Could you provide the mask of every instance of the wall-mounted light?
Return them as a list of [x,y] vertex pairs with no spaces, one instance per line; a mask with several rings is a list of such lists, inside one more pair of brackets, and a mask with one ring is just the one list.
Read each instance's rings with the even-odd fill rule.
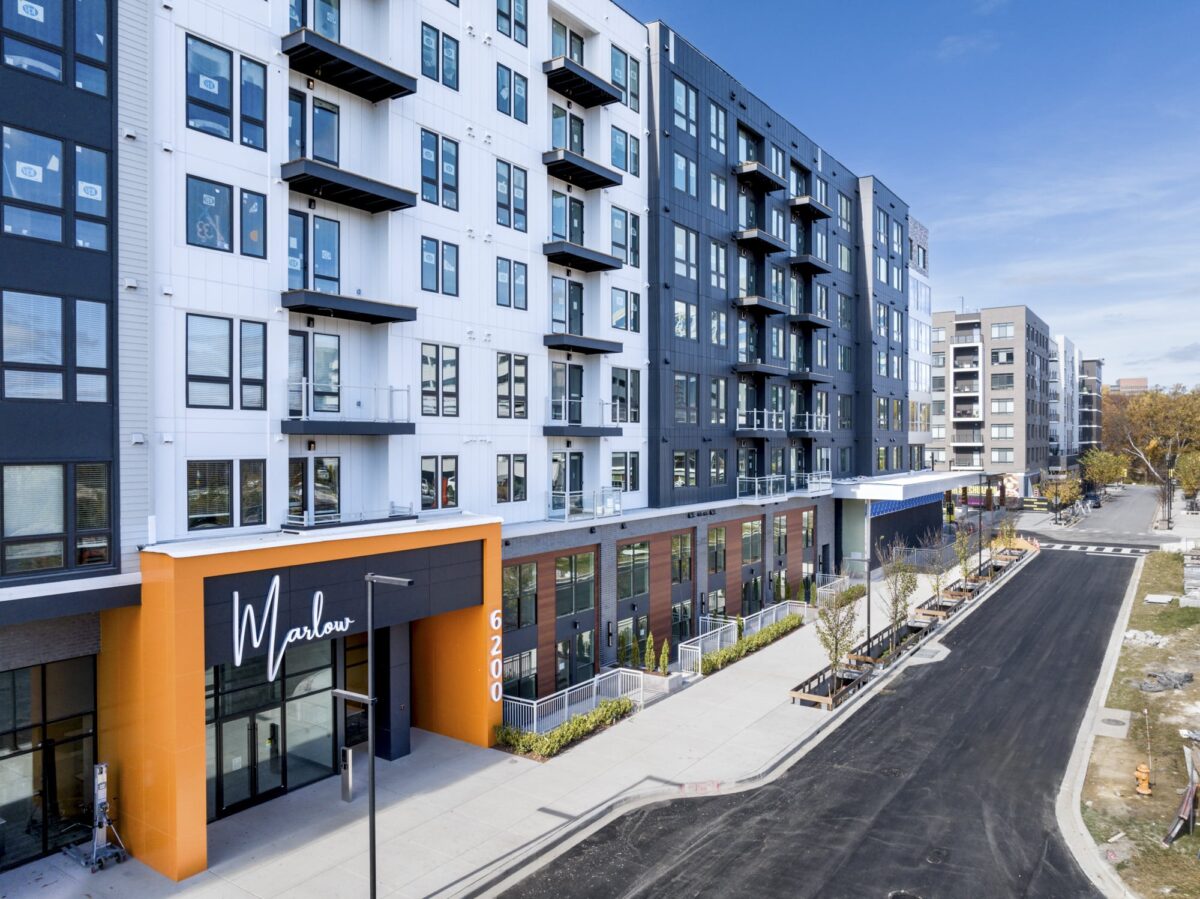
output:
[[308,440],[307,443],[307,450],[310,452],[315,452],[317,447],[316,446],[316,440]]

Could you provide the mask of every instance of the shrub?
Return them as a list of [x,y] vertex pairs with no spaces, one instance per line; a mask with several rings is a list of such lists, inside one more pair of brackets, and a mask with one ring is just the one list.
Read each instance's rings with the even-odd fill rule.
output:
[[789,615],[749,636],[738,640],[734,645],[704,655],[701,660],[701,674],[706,675],[719,670],[762,648],[803,625],[803,617],[799,615]]
[[654,672],[655,667],[654,640],[652,631],[649,630],[645,644],[643,666],[648,671]]
[[840,608],[854,602],[866,595],[866,586],[862,584],[855,584],[842,591],[835,596],[835,602]]
[[629,649],[627,639],[623,631],[618,634],[617,649],[617,659],[619,667],[627,667],[629,662]]
[[659,672],[664,675],[668,674],[669,668],[669,640],[664,638],[659,659]]
[[561,752],[569,746],[614,723],[633,712],[633,701],[626,697],[602,700],[592,711],[574,717],[558,727],[543,734],[537,734],[502,725],[496,728],[496,743],[520,754],[541,758],[549,758]]

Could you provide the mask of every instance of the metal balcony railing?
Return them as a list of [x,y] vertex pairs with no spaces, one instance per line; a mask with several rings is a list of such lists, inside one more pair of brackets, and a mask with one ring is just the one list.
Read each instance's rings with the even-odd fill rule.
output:
[[815,471],[813,472],[795,472],[788,476],[788,492],[813,494],[823,492],[832,491],[832,475],[830,471]]
[[782,475],[773,475],[757,477],[737,477],[737,494],[739,498],[758,498],[781,497],[786,495],[786,477]]
[[973,358],[971,359],[960,359],[956,360],[953,366],[955,370],[964,370],[979,369],[979,358]]
[[564,521],[618,516],[622,514],[622,493],[618,488],[607,487],[591,491],[551,491],[547,519]]
[[347,512],[339,510],[331,511],[304,511],[289,509],[283,517],[284,527],[306,528],[383,521],[394,518],[413,517],[413,505],[393,502],[387,508],[382,509]]
[[317,382],[307,378],[299,381],[287,381],[288,401],[288,419],[293,420],[320,420],[390,422],[411,422],[409,387],[369,387]]
[[952,418],[959,418],[976,419],[982,417],[980,407],[967,407],[956,407],[953,411]]
[[984,443],[983,432],[980,430],[955,430],[952,435],[952,442],[961,443]]
[[548,402],[548,421],[557,424],[588,426],[603,425],[609,418],[608,407],[612,404],[603,400],[586,400],[582,398],[551,398]]
[[968,383],[957,383],[954,388],[954,393],[959,394],[975,394],[980,392],[980,382],[970,382]]
[[794,414],[792,421],[792,430],[816,432],[830,432],[830,416],[808,412]]
[[785,430],[785,413],[781,411],[769,410],[739,410],[737,416],[737,428],[741,430],[754,430],[781,431]]
[[969,344],[982,342],[982,332],[978,331],[975,331],[964,334],[953,335],[949,338],[949,342],[953,344]]

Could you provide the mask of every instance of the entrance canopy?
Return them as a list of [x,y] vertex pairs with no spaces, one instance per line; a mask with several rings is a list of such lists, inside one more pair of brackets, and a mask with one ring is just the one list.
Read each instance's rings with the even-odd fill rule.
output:
[[907,500],[979,483],[982,472],[943,472],[921,471],[897,474],[833,480],[833,495],[836,499],[871,500]]

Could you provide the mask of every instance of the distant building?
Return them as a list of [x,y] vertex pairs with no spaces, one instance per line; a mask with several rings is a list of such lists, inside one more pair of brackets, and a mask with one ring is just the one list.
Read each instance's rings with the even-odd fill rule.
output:
[[1079,455],[1085,455],[1089,450],[1101,447],[1102,415],[1101,400],[1103,359],[1083,359],[1079,385]]
[[1079,412],[1078,395],[1079,379],[1082,372],[1082,357],[1080,351],[1066,335],[1056,335],[1051,343],[1048,393],[1050,406],[1049,419],[1049,459],[1048,470],[1055,473],[1064,472],[1077,468],[1079,451]]
[[1135,395],[1145,393],[1149,390],[1148,379],[1144,377],[1138,378],[1120,378],[1116,380],[1113,389],[1115,393],[1122,395]]
[[917,470],[931,466],[926,449],[931,433],[931,367],[932,295],[929,274],[929,229],[910,215],[908,219],[909,235],[909,344],[908,348],[909,370],[909,427],[908,436],[910,469]]

